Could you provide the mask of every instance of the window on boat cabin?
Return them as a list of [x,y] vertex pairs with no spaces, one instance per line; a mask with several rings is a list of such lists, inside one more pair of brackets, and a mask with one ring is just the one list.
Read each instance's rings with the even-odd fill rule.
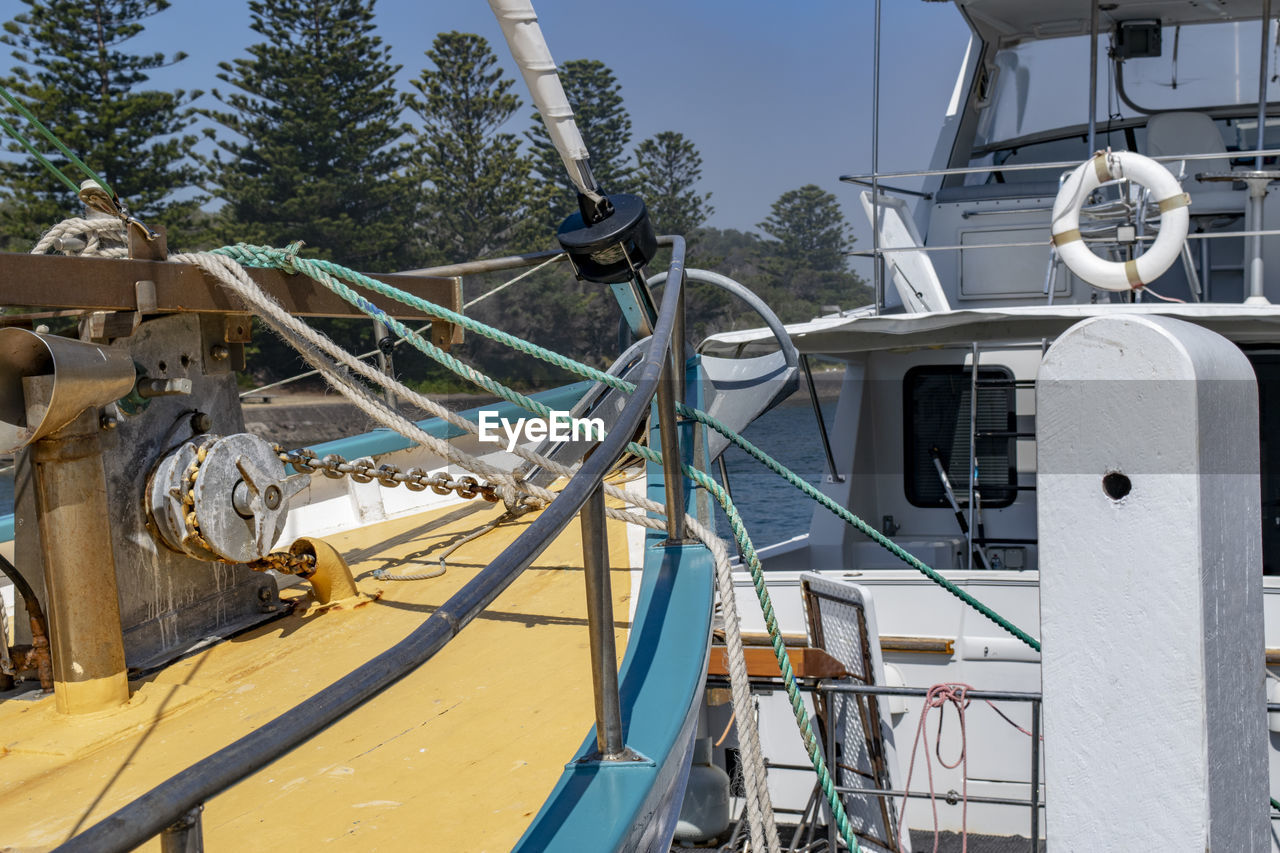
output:
[[1260,461],[1263,570],[1268,575],[1280,574],[1280,352],[1247,352],[1255,371],[1259,395]]
[[[1228,151],[1247,151],[1257,146],[1256,110],[1259,66],[1260,22],[1255,20],[1161,27],[1161,55],[1134,57],[1117,64],[1109,58],[1108,22],[1103,21],[1104,34],[1100,37],[1097,98],[1095,102],[1096,146],[1145,152],[1145,123],[1150,114],[1166,111],[1213,111]],[[969,166],[995,166],[1085,160],[1089,155],[1086,133],[1090,44],[1087,35],[1027,41],[996,52],[991,67],[989,88],[975,128]],[[992,183],[1044,183],[1052,196],[1061,169],[980,173],[964,177],[965,185]],[[1280,119],[1267,120],[1265,146],[1280,147]],[[1271,74],[1268,85],[1268,101],[1280,100],[1280,76]]]
[[951,505],[934,461],[935,450],[959,505],[969,504],[970,428],[976,433],[977,486],[980,506],[994,508],[1011,505],[1016,495],[1016,451],[1014,434],[1016,427],[1015,390],[1012,372],[1005,367],[983,367],[978,370],[976,406],[971,407],[972,369],[959,365],[918,366],[909,370],[903,379],[905,492],[910,504],[920,507],[947,507]]

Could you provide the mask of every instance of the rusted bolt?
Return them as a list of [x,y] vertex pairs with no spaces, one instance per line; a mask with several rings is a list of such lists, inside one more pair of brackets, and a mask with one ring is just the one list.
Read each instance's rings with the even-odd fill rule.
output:
[[210,350],[210,356],[216,361],[222,361],[227,359],[230,354],[229,348],[225,344],[219,343],[213,345]]
[[104,414],[100,416],[100,428],[104,430],[114,430],[118,425],[118,419],[112,415]]
[[190,425],[193,432],[202,434],[208,432],[212,427],[212,420],[210,414],[198,411],[191,415],[190,421]]
[[268,486],[263,492],[263,500],[268,509],[273,510],[279,508],[282,500],[282,490],[277,486],[273,484]]

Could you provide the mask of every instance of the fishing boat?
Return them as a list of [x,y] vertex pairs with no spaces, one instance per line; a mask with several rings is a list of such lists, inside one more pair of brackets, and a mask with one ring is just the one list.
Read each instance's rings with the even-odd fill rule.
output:
[[[739,428],[763,407],[758,390],[794,384],[795,355],[725,363],[725,381],[757,392],[708,396],[705,369],[684,357],[684,238],[655,236],[642,200],[598,187],[530,4],[495,0],[492,6],[581,196],[553,252],[373,278],[284,251],[239,246],[226,253],[171,254],[163,234],[128,213],[96,174],[81,186],[87,216],[57,225],[31,254],[2,258],[3,303],[33,310],[0,329],[1,440],[16,456],[11,560],[4,560],[16,644],[5,628],[0,845],[6,849],[127,850],[157,840],[162,849],[285,849],[328,843],[352,849],[666,850],[675,831],[692,756],[712,636],[714,571],[728,579],[728,551],[709,530],[711,506],[686,477],[707,469],[705,428],[677,418],[678,407],[708,408]],[[590,381],[527,398],[453,361],[447,350],[464,334],[491,334],[537,357],[567,361],[461,315],[462,276],[559,262],[616,293],[638,342],[605,372],[574,364]],[[256,313],[383,430],[294,450],[247,432],[235,379]],[[368,316],[508,401],[455,415],[335,347],[302,318]],[[413,423],[361,383],[378,382],[437,416]],[[662,245],[671,252],[659,301],[645,267]],[[77,315],[78,337],[50,335],[42,319]],[[498,427],[525,431],[507,441],[491,433]]]
[[[1268,188],[1278,150],[1268,146],[1269,3],[956,1],[972,35],[932,164],[909,173],[849,175],[872,224],[876,304],[786,327],[741,284],[685,266],[683,238],[655,236],[641,199],[598,187],[528,2],[490,0],[508,43],[580,195],[551,252],[375,277],[263,246],[178,255],[91,179],[81,192],[90,214],[62,231],[117,239],[127,258],[0,255],[4,304],[81,315],[78,339],[13,324],[0,330],[0,444],[17,454],[12,566],[14,647],[3,664],[22,679],[0,696],[0,844],[16,849],[127,850],[158,839],[163,850],[412,847],[416,849],[664,850],[670,847],[909,850],[937,827],[999,844],[1075,844],[1074,810],[1093,808],[1104,827],[1081,836],[1104,849],[1266,849],[1267,802],[1222,803],[1234,784],[1265,788],[1263,661],[1280,660],[1279,586],[1262,569],[1280,564],[1268,439],[1279,410],[1280,314],[1269,302]],[[461,314],[463,276],[554,263],[611,289],[637,342],[601,372],[515,339]],[[312,448],[286,448],[247,432],[235,380],[252,314],[264,318],[381,429]],[[426,408],[434,405],[315,335],[299,318],[369,316],[505,402],[411,423],[361,383],[380,384]],[[1151,578],[1142,552],[1189,509],[1155,474],[1213,482],[1241,489],[1194,502],[1221,538],[1190,549],[1168,532],[1168,606],[1144,606],[1143,587],[1093,604],[1106,623],[1063,644],[1081,593],[1108,559],[1144,570],[1110,574]],[[819,356],[845,370],[830,429],[817,417],[828,471],[808,484],[746,441],[741,431],[793,391]],[[728,493],[753,487],[709,474],[731,445],[754,456],[815,502],[808,534],[755,550]],[[1156,776],[1187,782],[1153,822],[1136,790],[1091,806],[1086,793],[1124,788],[1132,756],[1090,756],[1076,785],[1063,748],[1112,749],[1124,719],[1086,734],[1079,709],[1121,705],[1158,743]],[[1090,365],[1167,367],[1183,356],[1217,366],[1185,408],[1171,409],[1154,382],[1095,411],[1062,396]],[[449,359],[461,333],[485,335],[578,373],[582,383],[527,397]],[[1242,427],[1223,446],[1244,469],[1139,470],[1123,464],[1136,426],[1183,424],[1152,437],[1171,458],[1216,411]],[[685,351],[685,283],[723,288],[761,315],[761,329],[717,335]],[[944,705],[965,711],[963,762],[919,769],[913,738]],[[1260,44],[1258,100],[1241,95],[1248,68],[1206,89],[1171,68]],[[1113,625],[1143,629],[1088,670],[1138,660],[1127,680],[1093,686],[1078,660]],[[1152,633],[1147,616],[1185,617],[1189,601],[1203,609],[1191,628]],[[730,516],[739,565],[712,531],[717,503]],[[1082,423],[1103,438],[1055,469]],[[1141,816],[1137,845],[1108,806]],[[1104,533],[1155,501],[1123,540]],[[645,271],[660,244],[672,252],[665,273]],[[1098,121],[1108,97],[1126,113]]]

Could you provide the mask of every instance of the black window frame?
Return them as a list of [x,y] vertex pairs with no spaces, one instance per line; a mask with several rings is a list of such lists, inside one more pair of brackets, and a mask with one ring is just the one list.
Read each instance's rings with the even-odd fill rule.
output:
[[[922,476],[936,479],[936,472],[931,461],[923,473],[917,464],[917,423],[914,413],[915,392],[920,377],[939,376],[962,376],[971,381],[971,366],[957,364],[931,364],[913,366],[903,376],[902,385],[904,493],[910,505],[920,508],[951,508],[943,492],[936,501],[922,498],[917,488]],[[987,440],[1008,441],[1006,479],[1001,483],[988,482],[988,468],[981,471],[979,480],[981,505],[984,509],[999,509],[1012,505],[1017,497],[1017,438],[1011,437]],[[1016,432],[1017,415],[1015,377],[1011,369],[1002,365],[979,365],[978,380],[1007,380],[1009,388],[978,387],[978,394],[997,392],[1007,394],[1008,401],[1005,431]],[[967,478],[963,483],[951,482],[960,506],[968,507],[968,496],[962,492],[968,487]],[[950,458],[944,458],[944,468],[949,468]]]

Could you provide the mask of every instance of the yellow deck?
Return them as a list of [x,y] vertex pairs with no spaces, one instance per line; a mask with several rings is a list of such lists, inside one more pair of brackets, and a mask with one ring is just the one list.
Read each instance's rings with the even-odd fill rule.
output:
[[[516,582],[434,659],[365,706],[206,805],[202,826],[209,851],[310,849],[319,843],[343,850],[509,850],[526,828],[593,723],[582,557],[576,524],[571,525]],[[476,501],[327,538],[349,560],[362,592],[382,595],[364,606],[320,612],[302,586],[283,592],[284,599],[301,599],[295,613],[198,653],[135,683],[129,708],[86,719],[58,718],[52,700],[0,702],[0,850],[45,850],[100,819],[174,773],[278,715],[405,636],[524,529],[534,515],[510,522],[455,550],[444,577],[412,582],[375,581],[369,572],[382,567],[398,573],[429,570],[439,550],[502,513],[499,507]],[[610,521],[610,557],[619,653],[625,647],[630,583],[625,530]]]

